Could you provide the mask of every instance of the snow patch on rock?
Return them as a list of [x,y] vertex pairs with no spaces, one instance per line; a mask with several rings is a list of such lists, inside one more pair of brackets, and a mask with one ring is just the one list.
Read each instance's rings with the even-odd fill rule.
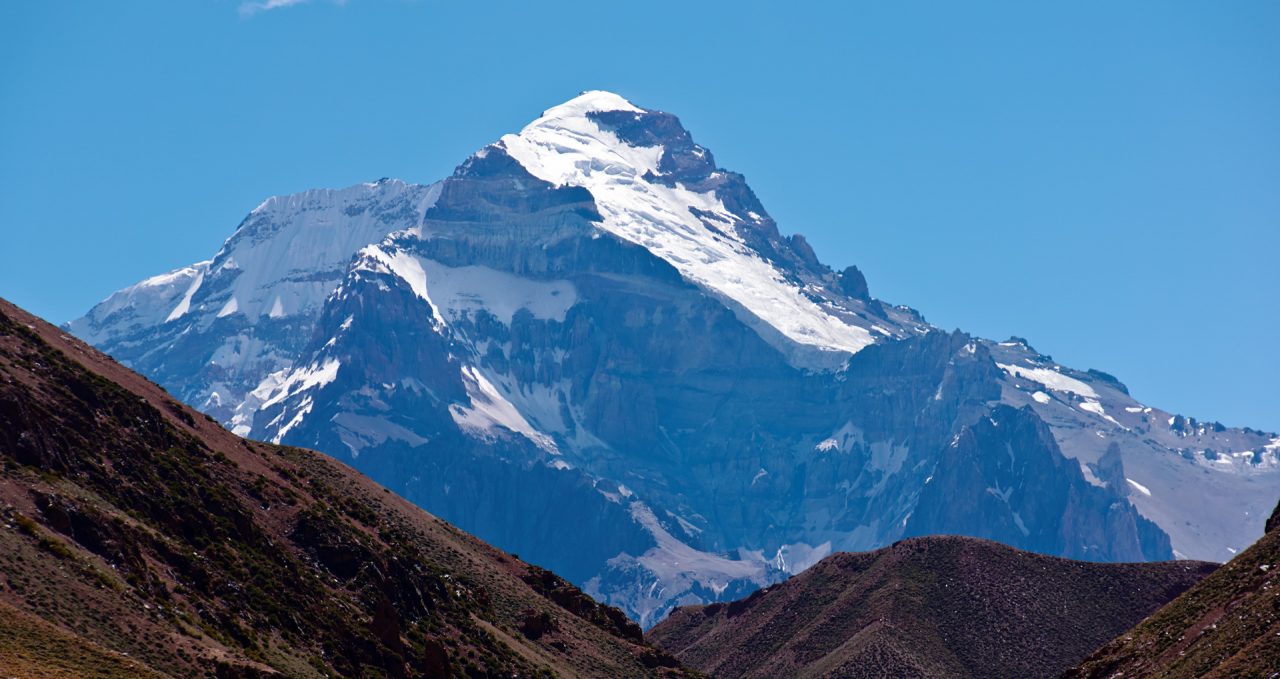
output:
[[1149,497],[1153,495],[1150,490],[1145,486],[1132,479],[1126,478],[1126,482],[1135,489],[1144,495]]
[[558,454],[558,449],[553,439],[533,427],[513,404],[505,398],[493,384],[478,370],[472,366],[464,366],[461,372],[463,383],[471,403],[470,407],[455,403],[448,409],[455,422],[464,429],[490,436],[495,428],[502,428],[524,436],[545,450]]
[[733,559],[695,549],[671,535],[663,526],[651,509],[642,501],[632,501],[629,506],[631,516],[652,535],[656,545],[637,558],[622,553],[611,561],[616,565],[623,565],[628,562],[638,564],[651,574],[655,580],[644,600],[635,604],[641,626],[647,628],[656,622],[665,614],[670,601],[678,599],[680,594],[699,585],[707,590],[723,592],[730,582],[746,580],[764,587],[770,580],[764,559]]
[[1003,370],[1009,374],[1039,383],[1052,390],[1057,391],[1069,392],[1085,398],[1098,399],[1099,395],[1091,386],[1080,380],[1070,377],[1050,368],[1028,368],[1020,366],[1005,364],[996,364]]

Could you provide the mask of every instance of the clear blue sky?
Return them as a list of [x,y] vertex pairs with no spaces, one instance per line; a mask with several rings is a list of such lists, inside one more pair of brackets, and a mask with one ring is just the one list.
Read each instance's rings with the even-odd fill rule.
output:
[[1232,424],[1280,428],[1280,2],[1164,2],[1006,3],[498,2],[314,0],[256,12],[238,0],[157,2],[8,2],[0,10],[0,294],[54,321],[70,320],[117,287],[211,255],[243,216],[267,195],[393,177],[426,182],[445,176],[471,152],[584,89],[613,89],[640,105],[675,112],[725,167],[743,172],[785,232],[803,232],[828,264],[861,266],[876,296],[917,307],[934,323],[995,338],[1018,334],[1064,363],[1115,372],[1139,398],[1171,410]]

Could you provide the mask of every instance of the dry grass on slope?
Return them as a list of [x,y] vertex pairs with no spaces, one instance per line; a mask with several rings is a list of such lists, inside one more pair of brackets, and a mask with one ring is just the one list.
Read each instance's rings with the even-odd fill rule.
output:
[[1115,564],[1080,562],[1025,552],[986,540],[949,536],[912,538],[874,552],[834,554],[798,576],[736,602],[678,609],[650,632],[648,638],[690,666],[717,677],[834,676],[847,677],[1054,677],[1078,662],[1093,649],[1191,586],[1215,567],[1198,562]]
[[1268,531],[1260,540],[1175,600],[1091,655],[1079,667],[1067,673],[1067,678],[1142,677],[1182,678],[1249,677],[1268,678],[1280,675],[1280,505],[1267,523]]

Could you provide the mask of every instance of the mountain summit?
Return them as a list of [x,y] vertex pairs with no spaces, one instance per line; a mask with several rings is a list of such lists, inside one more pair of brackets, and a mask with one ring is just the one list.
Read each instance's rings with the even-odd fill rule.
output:
[[673,115],[639,109],[618,95],[594,90],[554,108],[515,135],[505,135],[497,146],[534,176],[557,186],[581,186],[590,192],[600,213],[599,228],[625,241],[644,247],[679,271],[682,276],[730,303],[741,318],[784,351],[794,351],[796,345],[831,353],[854,353],[874,342],[871,321],[838,303],[839,299],[820,295],[821,285],[796,285],[802,274],[822,273],[804,265],[817,263],[811,252],[781,238],[775,225],[740,175],[717,169],[711,152],[695,143]]
[[857,267],[831,270],[799,235],[783,236],[742,176],[720,168],[675,117],[605,92],[586,92],[473,154],[443,181],[421,187],[392,180],[270,199],[252,211],[212,260],[150,279],[113,295],[67,327],[244,436],[322,449],[459,527],[560,573],[649,626],[678,604],[731,600],[807,567],[833,551],[873,549],[910,535],[965,533],[1048,554],[1100,561],[1188,558],[1222,561],[1255,540],[1280,491],[1279,437],[1167,413],[1134,400],[1120,381],[1104,372],[1063,367],[1019,339],[997,342],[932,328],[912,309],[874,299]]

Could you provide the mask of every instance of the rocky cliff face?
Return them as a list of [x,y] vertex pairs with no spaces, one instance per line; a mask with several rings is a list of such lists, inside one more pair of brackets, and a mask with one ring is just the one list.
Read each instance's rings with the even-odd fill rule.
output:
[[[822,264],[801,236],[784,237],[740,175],[722,170],[671,114],[641,109],[615,95],[593,91],[552,109],[521,131],[480,150],[442,182],[424,187],[385,182],[264,202],[211,262],[146,281],[107,300],[69,327],[242,433],[255,438],[315,447],[348,462],[405,497],[494,543],[556,570],[649,625],[678,604],[728,599],[802,570],[834,550],[869,549],[921,531],[971,532],[1038,551],[1101,560],[1189,556],[1222,560],[1257,536],[1280,479],[1275,436],[1178,419],[1135,402],[1114,377],[1060,367],[1019,340],[994,342],[932,328],[913,310],[875,300],[856,266],[837,273]],[[324,242],[314,262],[307,260],[309,237]],[[295,305],[280,291],[306,289]],[[964,497],[969,515],[945,500]],[[290,258],[267,256],[282,244]]]
[[1171,551],[1168,536],[1153,523],[1139,515],[1109,486],[1102,489],[1087,482],[1079,466],[1060,454],[1048,428],[1030,409],[1017,410],[1001,404],[978,422],[959,433],[938,460],[906,525],[905,536],[952,534],[996,539],[1020,548],[1078,559],[1127,562],[1168,559]]

